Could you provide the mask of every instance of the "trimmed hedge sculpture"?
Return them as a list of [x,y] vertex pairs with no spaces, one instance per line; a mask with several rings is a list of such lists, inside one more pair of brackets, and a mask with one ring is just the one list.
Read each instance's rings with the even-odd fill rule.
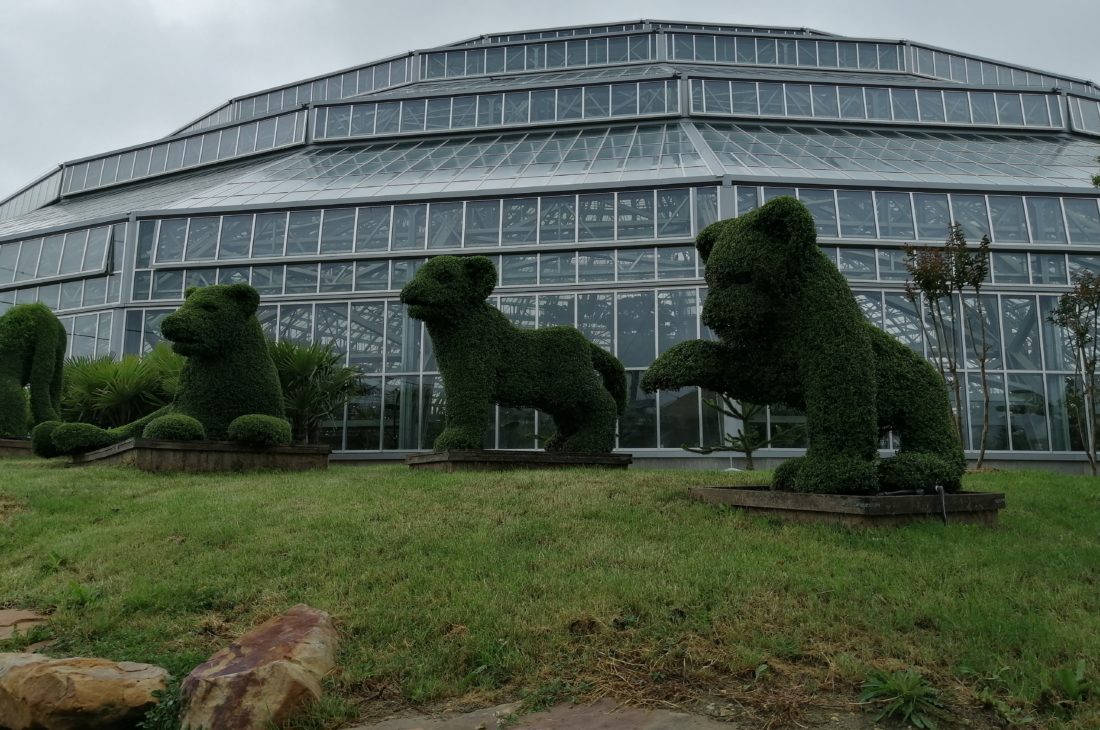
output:
[[[748,402],[786,405],[806,412],[809,445],[806,456],[784,462],[776,472],[773,488],[806,492],[866,494],[882,491],[930,489],[939,484],[949,491],[958,490],[966,462],[955,430],[943,380],[930,363],[864,319],[843,276],[818,248],[814,222],[808,210],[793,197],[780,197],[741,217],[712,224],[700,233],[696,245],[706,265],[707,296],[701,319],[718,335],[719,341],[689,340],[670,349],[649,368],[641,385],[648,391],[696,385]],[[900,448],[894,458],[878,459],[879,437],[890,429],[900,438]]]
[[14,306],[0,317],[0,438],[26,438],[28,431],[28,398],[23,388],[29,386],[30,426],[59,418],[62,369],[68,337],[61,323],[49,308],[39,303],[28,303]]
[[510,407],[534,407],[552,416],[558,431],[546,443],[547,451],[598,453],[614,449],[616,419],[626,406],[626,378],[623,366],[615,357],[590,342],[574,327],[560,326],[524,331],[512,325],[500,311],[486,302],[498,279],[492,260],[485,257],[434,256],[401,291],[401,301],[408,305],[410,315],[426,323],[446,392],[446,426],[434,443],[434,450],[481,449],[495,403]]
[[[257,291],[244,283],[187,290],[183,306],[163,320],[160,330],[176,352],[186,357],[174,402],[148,416],[121,427],[105,430],[89,424],[48,422],[38,426],[31,437],[35,452],[42,456],[83,453],[147,433],[185,433],[179,415],[195,419],[209,440],[229,439],[229,425],[240,416],[254,414],[284,419],[284,407],[278,377],[259,323],[255,315],[259,302]],[[196,434],[192,425],[186,433]]]

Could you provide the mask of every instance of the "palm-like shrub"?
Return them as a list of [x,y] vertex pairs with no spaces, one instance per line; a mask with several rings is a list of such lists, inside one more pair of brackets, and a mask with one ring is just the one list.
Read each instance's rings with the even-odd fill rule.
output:
[[283,393],[287,419],[291,422],[294,443],[310,444],[318,442],[323,422],[339,411],[359,390],[358,372],[341,364],[344,359],[327,344],[300,344],[289,341],[269,342],[270,350],[279,378]]
[[61,403],[61,415],[64,420],[88,423],[104,428],[113,428],[136,420],[157,410],[173,399],[184,359],[173,352],[169,346],[162,344],[143,357],[130,355],[118,360],[107,357],[73,357],[65,363]]

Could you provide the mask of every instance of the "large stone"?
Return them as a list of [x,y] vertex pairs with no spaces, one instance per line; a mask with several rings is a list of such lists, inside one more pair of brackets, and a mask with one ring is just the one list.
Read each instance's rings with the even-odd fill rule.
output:
[[334,668],[337,635],[330,616],[324,612],[301,604],[258,626],[193,670],[181,685],[186,703],[181,726],[222,730],[258,730],[282,723],[321,696],[321,679]]
[[1,609],[0,614],[0,640],[6,640],[12,638],[16,633],[25,634],[31,629],[37,626],[44,625],[47,621],[46,617],[29,610],[17,609]]
[[12,653],[0,655],[0,726],[9,730],[85,730],[132,727],[156,701],[153,693],[166,688],[167,670],[152,665],[92,658],[51,659],[41,654]]

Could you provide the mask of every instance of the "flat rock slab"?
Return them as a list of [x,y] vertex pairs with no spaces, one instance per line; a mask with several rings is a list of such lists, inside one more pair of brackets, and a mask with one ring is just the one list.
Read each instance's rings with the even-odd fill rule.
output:
[[116,662],[95,658],[54,659],[38,654],[10,654],[0,654],[0,726],[13,730],[90,730],[98,728],[133,727],[157,701],[153,693],[165,689],[168,674],[165,669],[151,665],[129,662]]
[[449,450],[447,451],[413,454],[406,457],[406,462],[411,469],[447,472],[464,471],[505,471],[523,469],[599,468],[612,469],[626,469],[632,462],[632,455],[619,453],[597,454],[510,450]]
[[312,702],[321,698],[321,679],[334,668],[337,634],[328,613],[300,604],[255,628],[196,668],[183,680],[182,687],[185,705],[181,726],[216,730],[264,730],[273,726],[280,726]]
[[948,523],[996,525],[999,511],[1005,507],[1005,496],[1001,493],[964,492],[941,495],[841,495],[772,491],[765,487],[706,487],[690,489],[689,493],[692,498],[711,504],[732,506],[747,512],[771,516],[791,521],[859,526],[894,526],[923,521],[943,521],[945,510]]
[[32,458],[33,454],[30,441],[25,439],[0,439],[0,458]]
[[327,446],[293,446],[264,449],[251,449],[234,442],[218,441],[177,441],[135,438],[72,458],[72,466],[106,465],[113,466],[132,466],[147,472],[230,472],[260,470],[299,471],[304,470],[327,469],[331,449]]
[[28,610],[18,609],[0,609],[0,641],[9,639],[17,633],[26,634],[32,627],[47,624],[47,617]]
[[545,711],[522,716],[516,723],[507,718],[518,708],[518,703],[479,710],[474,712],[438,717],[425,716],[388,720],[358,727],[352,730],[494,730],[505,727],[527,730],[729,730],[730,724],[699,716],[663,710],[648,710],[618,706],[615,702],[606,699],[590,705],[560,705]]

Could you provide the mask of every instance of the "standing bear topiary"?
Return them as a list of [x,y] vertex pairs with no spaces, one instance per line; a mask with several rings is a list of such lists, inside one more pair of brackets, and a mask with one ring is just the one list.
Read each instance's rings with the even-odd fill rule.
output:
[[[784,462],[775,473],[773,488],[806,492],[866,494],[882,491],[930,489],[938,485],[949,491],[958,490],[966,462],[955,429],[944,381],[929,362],[864,319],[843,276],[817,246],[814,221],[808,210],[793,197],[780,197],[738,218],[712,224],[700,233],[696,245],[706,265],[707,296],[702,321],[718,335],[718,341],[689,340],[672,348],[658,358],[643,377],[642,387],[649,391],[696,385],[748,402],[786,405],[804,411],[809,442],[806,456]],[[895,457],[880,460],[877,452],[881,436],[892,429],[901,445]]]
[[28,397],[23,388],[29,387],[30,424],[34,425],[59,418],[62,372],[67,340],[65,328],[49,308],[39,303],[28,303],[14,306],[0,317],[0,438],[26,438],[28,428]]
[[233,440],[238,431],[246,442],[255,431],[256,418],[269,424],[263,445],[290,442],[289,425],[285,420],[283,400],[278,378],[263,332],[255,315],[259,302],[257,291],[244,283],[189,289],[180,308],[162,321],[161,330],[175,352],[186,357],[174,402],[156,412],[124,426],[107,430],[89,424],[48,422],[36,427],[32,437],[35,452],[43,456],[84,453],[130,438],[142,436],[155,437],[173,434],[193,439],[202,435],[211,440]]
[[445,428],[434,443],[434,450],[480,449],[489,427],[494,403],[510,407],[534,407],[552,416],[558,431],[545,443],[548,451],[596,453],[610,452],[615,446],[616,420],[626,406],[626,378],[623,366],[615,357],[590,342],[574,327],[558,326],[530,331],[514,327],[501,312],[485,301],[494,288],[498,277],[493,263],[486,257],[437,256],[429,260],[401,292],[401,301],[408,305],[411,316],[424,322],[433,344],[446,395]]

